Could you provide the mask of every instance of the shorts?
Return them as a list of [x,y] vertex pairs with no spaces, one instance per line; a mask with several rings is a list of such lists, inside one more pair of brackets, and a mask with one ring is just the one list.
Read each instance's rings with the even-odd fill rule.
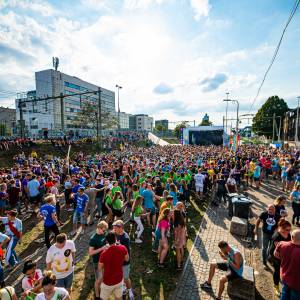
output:
[[78,222],[79,220],[80,222],[80,224],[84,224],[86,223],[85,221],[85,217],[84,212],[79,212],[75,210],[74,212],[73,219],[73,224],[77,224]]
[[93,263],[94,269],[95,280],[102,280],[103,276],[102,271],[100,271],[98,267],[98,263]]
[[73,280],[74,273],[72,271],[72,273],[67,276],[67,277],[59,279],[57,279],[56,285],[57,287],[61,287],[67,289],[71,289]]
[[29,197],[29,202],[32,204],[38,204],[39,203],[41,198],[40,195],[37,195],[33,197]]
[[123,213],[122,210],[120,210],[112,208],[112,212],[113,216],[120,217],[122,217]]
[[238,278],[242,278],[229,266],[229,264],[225,262],[217,262],[217,267],[218,269],[223,271],[227,271],[227,275],[226,276],[228,281],[231,281]]
[[204,186],[202,185],[195,185],[196,192],[198,192],[202,193],[203,191]]
[[101,285],[101,289],[100,296],[102,300],[108,300],[112,294],[116,298],[120,298],[122,297],[123,287],[123,279],[121,282],[115,285],[110,286],[105,284],[102,281]]
[[146,211],[148,214],[150,212],[151,215],[155,215],[156,213],[156,208],[154,207],[150,208],[147,208]]
[[0,208],[5,208],[6,206],[6,200],[0,200]]
[[123,265],[123,275],[124,279],[129,279],[130,269],[130,264],[126,264],[128,265]]
[[260,177],[255,177],[253,178],[255,182],[260,181]]

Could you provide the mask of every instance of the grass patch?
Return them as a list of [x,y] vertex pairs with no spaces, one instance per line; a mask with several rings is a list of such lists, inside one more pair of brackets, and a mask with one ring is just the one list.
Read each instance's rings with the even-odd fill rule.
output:
[[[144,242],[141,244],[131,244],[131,269],[130,276],[134,292],[137,299],[149,300],[158,299],[162,300],[171,299],[177,283],[181,275],[181,272],[176,271],[176,262],[175,251],[170,250],[166,259],[167,267],[164,269],[158,269],[156,264],[157,262],[157,255],[151,251],[151,229],[145,226],[144,237]],[[74,287],[77,291],[72,293],[73,299],[83,299],[92,300],[94,297],[93,287],[94,283],[94,276],[91,262],[86,255],[76,266],[75,277],[75,283]],[[190,205],[187,210],[188,226],[188,236],[187,243],[186,258],[191,250],[194,240],[201,222],[202,217],[205,211],[207,204],[191,200]],[[126,230],[130,236],[131,240],[134,240],[134,236],[135,226],[131,223],[127,223]]]

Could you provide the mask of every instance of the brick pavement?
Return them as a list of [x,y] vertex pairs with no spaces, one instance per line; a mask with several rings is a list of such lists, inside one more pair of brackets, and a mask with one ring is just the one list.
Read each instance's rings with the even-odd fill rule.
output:
[[[174,293],[173,300],[195,300],[199,299],[203,300],[214,299],[214,294],[200,289],[200,284],[207,280],[209,268],[209,262],[214,259],[221,260],[218,251],[217,243],[221,240],[226,240],[232,245],[239,249],[245,258],[250,256],[245,254],[250,251],[247,242],[236,236],[231,235],[229,231],[230,227],[230,220],[228,216],[227,208],[223,205],[217,208],[210,205],[204,215],[198,232],[195,239],[193,247],[187,260],[181,277]],[[256,216],[270,203],[274,200],[277,195],[281,194],[279,182],[271,182],[267,185],[263,184],[261,189],[257,191],[253,189],[248,190],[249,197],[254,200],[253,211]],[[217,271],[212,283],[214,293],[218,291],[218,282],[220,277],[224,272]],[[226,286],[222,299],[229,299],[227,293],[227,288]],[[246,265],[251,263],[245,259]]]

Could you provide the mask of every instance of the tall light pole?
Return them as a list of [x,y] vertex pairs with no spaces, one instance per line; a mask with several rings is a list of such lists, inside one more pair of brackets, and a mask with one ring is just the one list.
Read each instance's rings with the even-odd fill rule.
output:
[[224,99],[223,101],[228,103],[229,102],[235,102],[237,105],[237,110],[236,114],[237,112],[236,121],[236,136],[238,136],[239,119],[239,101],[237,100],[228,99]]
[[[227,121],[228,115],[227,117],[228,111],[228,101],[227,100],[226,107],[225,124],[225,131],[227,134]],[[229,92],[226,92],[227,97],[226,101],[227,99],[228,100],[228,95],[229,97]]]
[[[299,141],[298,136],[299,119],[299,104],[300,96],[297,97],[298,101],[297,106],[296,123],[295,138],[295,143]],[[297,147],[297,144],[296,145]]]
[[118,90],[118,128],[120,131],[120,110],[119,95],[119,90],[122,89],[122,86],[121,86],[117,84],[116,83],[116,87]]

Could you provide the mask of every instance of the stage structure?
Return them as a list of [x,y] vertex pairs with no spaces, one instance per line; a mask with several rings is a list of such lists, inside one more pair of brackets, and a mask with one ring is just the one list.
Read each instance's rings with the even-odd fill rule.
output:
[[183,131],[183,136],[182,141],[184,145],[228,145],[229,143],[229,139],[228,135],[224,132],[224,127],[222,126],[200,126],[196,127],[192,127],[184,128]]

